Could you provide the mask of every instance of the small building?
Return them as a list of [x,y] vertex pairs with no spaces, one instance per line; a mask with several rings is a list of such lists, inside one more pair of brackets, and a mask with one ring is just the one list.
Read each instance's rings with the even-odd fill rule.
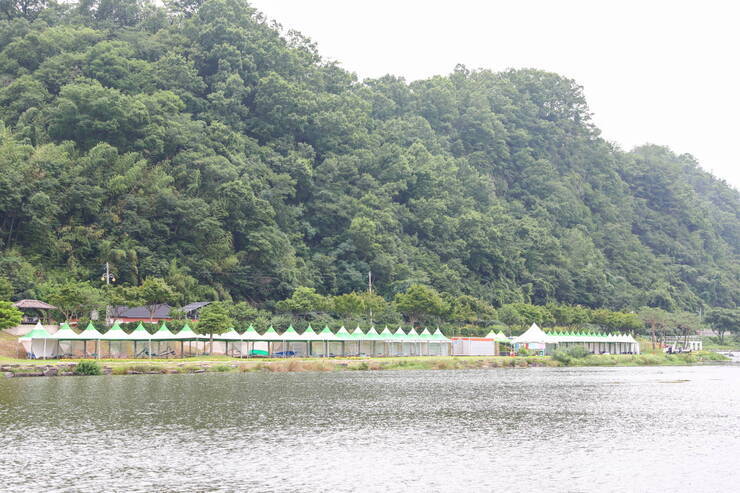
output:
[[497,342],[494,338],[486,337],[451,337],[452,347],[452,355],[457,356],[491,356],[498,355],[498,346]]
[[23,314],[21,324],[28,325],[34,325],[42,321],[48,322],[49,318],[49,312],[58,308],[42,301],[33,299],[24,299],[13,303],[12,305],[20,310]]
[[699,351],[703,350],[703,341],[701,336],[690,336],[686,337],[676,336],[665,337],[663,343],[666,349],[672,352],[678,352]]

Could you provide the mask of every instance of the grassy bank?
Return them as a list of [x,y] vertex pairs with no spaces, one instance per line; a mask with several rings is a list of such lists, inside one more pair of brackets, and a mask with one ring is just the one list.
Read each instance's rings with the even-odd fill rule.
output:
[[[724,356],[707,351],[688,354],[592,355],[563,362],[550,357],[414,357],[392,358],[339,358],[329,359],[307,358],[244,360],[221,356],[203,358],[158,360],[95,360],[104,373],[119,375],[132,374],[165,373],[242,372],[301,372],[402,370],[451,370],[474,369],[579,366],[630,366],[687,365],[728,360]],[[21,360],[9,358],[0,358],[0,371],[8,376],[73,375],[75,367],[80,360]]]

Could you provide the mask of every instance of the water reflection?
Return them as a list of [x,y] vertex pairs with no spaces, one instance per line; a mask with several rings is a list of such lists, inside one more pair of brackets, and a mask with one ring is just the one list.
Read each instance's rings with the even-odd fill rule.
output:
[[541,369],[514,370],[259,374],[150,375],[117,377],[0,379],[0,447],[6,452],[0,466],[1,488],[19,491],[306,491],[469,491],[473,490],[546,491],[718,491],[738,482],[740,475],[736,464],[740,443],[740,367],[685,367],[675,368]]

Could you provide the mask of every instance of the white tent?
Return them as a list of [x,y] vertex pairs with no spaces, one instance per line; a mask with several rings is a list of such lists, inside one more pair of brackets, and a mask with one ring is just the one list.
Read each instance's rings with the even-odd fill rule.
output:
[[54,339],[53,335],[49,334],[39,321],[33,330],[19,340],[30,358],[49,358],[58,355],[60,351],[58,340]]
[[533,323],[528,330],[519,336],[513,338],[512,342],[516,344],[542,344],[555,343],[555,341],[538,327],[536,323]]

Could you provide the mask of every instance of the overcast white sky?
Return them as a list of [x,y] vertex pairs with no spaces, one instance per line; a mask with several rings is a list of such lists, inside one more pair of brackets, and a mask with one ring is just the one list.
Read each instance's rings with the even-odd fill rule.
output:
[[740,164],[737,151],[740,113],[740,26],[740,1],[589,0],[460,0],[441,2],[429,0],[377,0],[360,2],[347,0],[253,0],[251,4],[288,29],[296,29],[317,42],[322,56],[337,61],[361,78],[392,74],[406,77],[408,81],[451,72],[458,62],[472,68],[499,69],[533,67],[561,73],[583,84],[595,121],[605,137],[627,149],[648,142],[669,146],[676,152],[694,154],[703,167],[740,189]]

